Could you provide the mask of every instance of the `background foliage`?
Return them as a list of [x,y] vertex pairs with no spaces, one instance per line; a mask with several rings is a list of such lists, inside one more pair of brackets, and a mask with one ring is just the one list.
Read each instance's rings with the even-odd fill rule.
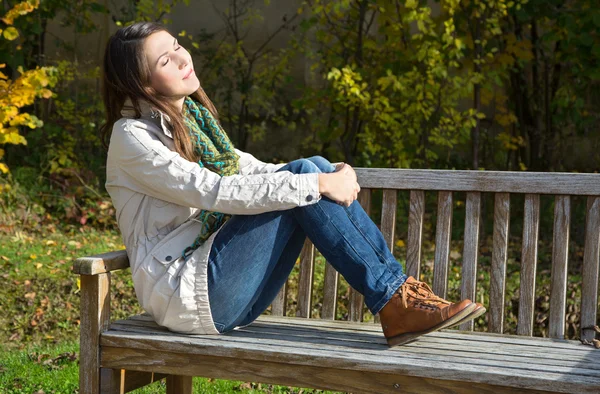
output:
[[[219,30],[189,33],[170,26],[171,30],[194,55],[201,81],[220,109],[222,122],[238,147],[250,150],[263,160],[289,160],[302,155],[322,154],[333,161],[342,160],[358,166],[596,172],[599,161],[598,82],[600,78],[600,10],[592,0],[335,0],[298,0],[294,15],[282,15],[279,25],[260,36],[266,10],[276,6],[268,1],[249,0],[205,1],[223,21]],[[90,0],[73,3],[31,0],[23,2],[9,1],[0,42],[2,126],[0,137],[0,183],[2,187],[2,217],[6,223],[18,223],[25,216],[13,214],[19,210],[35,214],[37,223],[54,216],[64,222],[114,227],[112,206],[103,189],[105,154],[96,133],[103,120],[103,110],[99,94],[100,64],[78,58],[83,36],[97,34],[102,20],[111,30],[138,20],[154,20],[170,25],[173,12],[183,12],[191,5],[188,0],[141,0],[116,7]],[[68,40],[55,38],[61,56],[46,54],[51,20],[74,32]]]

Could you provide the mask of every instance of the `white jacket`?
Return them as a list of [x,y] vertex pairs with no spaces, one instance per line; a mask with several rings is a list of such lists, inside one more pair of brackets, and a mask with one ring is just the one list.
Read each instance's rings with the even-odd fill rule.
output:
[[209,305],[207,282],[208,259],[215,233],[185,260],[181,256],[184,249],[192,243],[201,230],[196,217],[202,209],[232,214],[255,214],[313,204],[320,200],[317,174],[293,174],[287,171],[277,172],[284,164],[275,165],[261,162],[250,154],[236,150],[240,157],[239,175],[223,177],[181,157],[175,150],[168,116],[143,103],[141,118],[134,119],[135,111],[128,100],[121,113],[123,117],[114,124],[108,150],[106,187],[116,209],[117,220],[129,258],[136,295],[143,309],[151,315],[158,324],[176,332],[195,334],[218,334],[213,322]]

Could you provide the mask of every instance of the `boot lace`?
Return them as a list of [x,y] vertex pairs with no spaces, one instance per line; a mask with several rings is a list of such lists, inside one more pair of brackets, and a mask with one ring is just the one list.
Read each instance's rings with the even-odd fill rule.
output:
[[450,302],[434,294],[431,288],[426,283],[415,280],[413,283],[406,283],[400,287],[400,291],[403,305],[405,308],[408,307],[408,299],[409,297],[414,299],[421,304],[428,306],[426,307],[440,308],[439,304],[450,305]]

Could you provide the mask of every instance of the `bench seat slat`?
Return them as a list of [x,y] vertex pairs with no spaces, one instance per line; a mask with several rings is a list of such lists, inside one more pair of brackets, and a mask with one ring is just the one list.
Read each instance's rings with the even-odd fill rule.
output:
[[490,285],[489,308],[489,331],[495,333],[503,333],[504,313],[505,287],[507,256],[509,233],[510,207],[510,195],[507,193],[496,193],[495,198],[493,232],[493,246]]
[[517,334],[531,336],[533,332],[533,323],[535,295],[535,283],[537,260],[537,248],[539,228],[540,195],[534,194],[527,194],[525,197],[525,202],[523,226],[522,251],[520,277],[520,290],[519,307],[517,329]]
[[406,274],[419,280],[420,276],[421,248],[422,244],[423,225],[425,206],[425,193],[420,190],[410,190],[410,196],[409,215],[408,226],[407,245]]
[[[525,346],[514,346],[501,349],[484,343],[480,344],[474,341],[467,345],[465,340],[441,340],[434,335],[429,335],[425,338],[403,346],[401,351],[386,351],[386,361],[392,364],[396,362],[403,363],[406,357],[435,361],[486,366],[502,367],[510,363],[511,367],[534,371],[539,370],[600,378],[600,369],[593,363],[598,360],[588,354],[571,352],[561,352],[551,357],[541,357],[533,348]],[[276,348],[283,352],[291,347],[291,351],[300,344],[307,349],[314,348],[330,353],[360,352],[366,361],[372,361],[381,356],[383,344],[379,336],[370,335],[371,341],[366,340],[349,333],[313,332],[305,329],[285,330],[276,325],[270,324],[259,326],[249,326],[237,331],[235,335],[219,336],[211,336],[203,340],[203,345],[218,346],[220,342],[243,349],[261,344],[266,352]],[[115,329],[125,333],[137,333],[143,336],[151,336],[153,332],[149,327],[122,326]],[[171,333],[163,333],[167,342],[171,339],[181,337]]]
[[571,210],[569,196],[555,196],[555,203],[553,241],[551,282],[550,309],[549,318],[549,337],[554,338],[564,338],[565,324],[567,278],[567,268],[569,244],[570,216]]
[[[275,383],[293,386],[347,391],[355,393],[397,393],[401,387],[409,388],[415,392],[441,393],[454,392],[458,390],[481,393],[507,394],[521,392],[521,390],[493,385],[468,383],[451,380],[440,380],[432,381],[426,378],[384,373],[373,374],[361,371],[290,364],[267,361],[241,360],[209,356],[198,357],[194,355],[188,355],[162,351],[144,350],[146,349],[134,350],[107,347],[104,353],[108,363],[113,362],[117,365],[128,365],[128,369],[137,370],[158,369],[165,373],[182,374],[193,376],[208,376],[217,378],[268,383]],[[536,391],[533,393],[543,393],[543,391]]]
[[[470,333],[451,330],[445,330],[427,336],[427,342],[417,341],[405,345],[411,347],[418,346],[431,347],[435,349],[465,347],[457,355],[464,353],[485,351],[494,354],[514,354],[542,358],[546,360],[561,360],[567,358],[568,360],[585,359],[593,363],[595,354],[589,347],[581,345],[578,341],[560,340],[550,341],[532,337],[523,337],[511,335],[502,336],[499,341],[494,334],[480,333]],[[242,330],[235,332],[274,332],[284,336],[297,335],[314,336],[318,338],[334,338],[355,343],[359,342],[370,343],[377,346],[377,352],[381,351],[381,345],[384,344],[381,330],[370,324],[338,324],[347,322],[339,321],[333,322],[325,327],[321,324],[303,324],[311,320],[299,321],[288,318],[283,320],[270,316],[264,316]],[[110,327],[110,331],[143,331],[149,333],[160,333],[175,336],[179,335],[157,325],[152,321],[128,319],[114,322]],[[227,340],[226,335],[205,337],[214,340]],[[389,357],[401,357],[401,354],[389,353]],[[200,336],[188,336],[195,339]],[[552,352],[545,352],[549,348]],[[539,350],[544,350],[543,355]]]
[[[134,356],[136,368],[147,363],[159,372],[165,372],[159,363],[142,355],[142,349],[152,350],[156,357],[161,351],[179,355],[186,361],[214,357],[234,360],[241,365],[245,362],[270,362],[279,361],[285,365],[319,367],[323,369],[354,370],[377,375],[383,373],[425,377],[435,381],[432,376],[440,380],[454,380],[474,383],[499,384],[522,388],[565,391],[590,392],[600,389],[600,354],[589,347],[580,353],[581,364],[586,368],[577,368],[577,359],[574,355],[567,359],[574,364],[551,367],[537,356],[537,361],[516,350],[509,364],[500,352],[508,350],[498,347],[494,341],[486,341],[486,335],[464,334],[455,337],[466,338],[455,345],[445,339],[444,350],[436,351],[440,344],[428,342],[433,339],[443,337],[444,332],[423,336],[416,342],[389,350],[379,332],[358,334],[344,333],[331,340],[322,335],[324,329],[320,326],[300,325],[293,327],[298,318],[286,325],[294,329],[281,328],[281,318],[260,317],[257,323],[226,335],[189,336],[157,332],[146,326],[137,331],[127,332],[110,329],[101,336],[103,366],[110,367],[112,362],[128,367],[124,349],[130,347],[136,350],[138,357]],[[360,338],[371,335],[380,343],[361,343]],[[475,344],[476,351],[469,355],[468,343]],[[533,351],[534,347],[525,345],[527,351]],[[568,345],[568,341],[559,341],[562,346]],[[353,327],[354,323],[340,326]],[[356,335],[360,341],[352,341]],[[304,336],[299,336],[304,328]],[[513,345],[517,350],[520,345]],[[183,355],[196,356],[187,358]]]

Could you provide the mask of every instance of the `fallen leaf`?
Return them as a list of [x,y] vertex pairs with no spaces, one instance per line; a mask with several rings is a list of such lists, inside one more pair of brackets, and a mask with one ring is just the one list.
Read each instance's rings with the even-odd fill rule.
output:
[[6,261],[10,261],[11,260],[7,257],[3,255],[1,256],[0,257],[1,259]]
[[28,257],[33,260],[37,259],[37,255],[36,254],[32,254]]
[[36,294],[36,292],[29,292],[31,293],[27,293],[23,296],[26,298],[32,300],[35,298]]
[[56,242],[52,240],[47,240],[49,241],[46,241],[45,245],[48,246],[56,246]]
[[38,269],[42,267],[44,265],[42,263],[38,263],[34,266],[36,266],[36,269]]
[[38,324],[33,318],[30,323],[31,326],[34,327],[38,325]]

